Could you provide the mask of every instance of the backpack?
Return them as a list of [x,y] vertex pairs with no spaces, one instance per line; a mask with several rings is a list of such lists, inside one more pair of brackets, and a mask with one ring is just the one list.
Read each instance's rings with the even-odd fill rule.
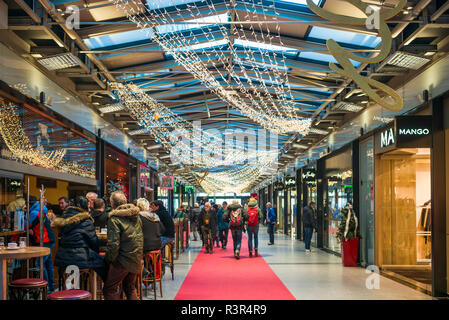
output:
[[259,221],[258,212],[257,207],[248,207],[248,211],[247,212],[249,216],[248,221],[248,225],[253,226],[258,225]]
[[235,226],[236,227],[241,225],[241,210],[240,208],[236,210],[231,212],[231,223],[230,221],[231,226]]

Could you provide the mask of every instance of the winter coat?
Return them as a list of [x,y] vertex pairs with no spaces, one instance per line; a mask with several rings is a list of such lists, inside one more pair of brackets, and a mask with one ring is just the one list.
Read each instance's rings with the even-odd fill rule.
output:
[[[199,216],[199,226],[202,227],[208,228],[212,231],[212,235],[215,235],[218,226],[217,221],[217,216],[216,211],[212,208],[211,207],[208,214],[204,208],[203,208]],[[209,224],[206,224],[206,219],[208,215],[209,217]]]
[[99,244],[94,225],[93,220],[89,213],[82,209],[77,207],[68,207],[63,216],[55,219],[54,226],[60,228],[59,234],[60,236],[59,248],[55,258],[55,265],[59,267],[64,268],[70,265],[76,265],[79,269],[92,268],[100,268],[104,266],[104,259],[98,254],[99,250]]
[[186,214],[186,213],[183,209],[179,208],[176,213],[175,216],[175,218],[184,219],[184,218]]
[[227,221],[223,220],[223,216],[225,212],[226,211],[222,208],[220,208],[217,212],[218,229],[221,231],[221,230],[225,230],[229,225],[229,221]]
[[277,217],[276,216],[275,210],[271,207],[269,209],[268,207],[267,222],[267,223],[272,224],[276,224]]
[[[248,215],[247,214],[240,204],[231,204],[229,205],[228,205],[226,213],[223,215],[223,219],[229,219],[229,228],[232,230],[243,230],[248,219]],[[231,221],[231,212],[236,210],[240,208],[241,210],[241,214],[240,225],[238,226],[234,226]]]
[[[35,202],[30,209],[29,218],[30,224],[26,226],[32,230],[33,230],[33,235],[30,240],[33,245],[40,245],[40,216],[39,212],[40,208],[40,202]],[[43,243],[50,244],[55,243],[56,240],[54,232],[51,226],[50,220],[47,217],[48,210],[45,205],[43,208],[44,215],[43,219],[44,223],[43,234]]]
[[164,237],[170,238],[174,238],[175,236],[175,228],[174,223],[172,218],[168,212],[165,207],[160,207],[156,212],[156,213],[159,217],[165,229],[165,230],[162,235]]
[[94,225],[95,227],[106,228],[107,226],[108,217],[108,213],[104,211],[96,210],[91,210],[91,215],[94,220]]
[[119,206],[110,212],[107,227],[107,235],[108,241],[105,260],[108,264],[118,261],[128,272],[136,274],[140,273],[144,239],[142,231],[142,223],[139,216],[140,209],[132,204],[124,204]]
[[261,209],[257,206],[257,201],[252,201],[248,203],[248,208],[244,210],[247,215],[248,215],[248,220],[249,218],[248,209],[251,207],[255,207],[257,208],[258,216],[258,220],[260,224],[261,220],[262,222],[263,216]]
[[165,229],[159,217],[155,213],[151,212],[141,211],[139,214],[142,225],[142,230],[144,238],[143,251],[146,252],[146,251],[159,250],[162,244],[161,237]]
[[194,223],[198,221],[201,211],[202,210],[198,207],[194,207],[191,211],[191,214],[190,219],[191,223]]
[[309,206],[305,206],[303,209],[303,213],[302,218],[303,224],[305,228],[315,228],[316,226],[315,218],[313,209]]

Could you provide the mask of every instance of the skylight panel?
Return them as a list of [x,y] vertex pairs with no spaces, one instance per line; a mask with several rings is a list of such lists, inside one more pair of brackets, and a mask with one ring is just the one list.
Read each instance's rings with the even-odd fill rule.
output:
[[297,49],[275,45],[264,43],[246,40],[244,39],[235,39],[234,42],[237,45],[245,47],[249,47],[254,48],[266,50],[280,52],[284,52],[288,54],[296,55],[298,51]]
[[[140,41],[153,38],[154,34],[153,30],[150,28],[139,30],[135,30],[117,33],[106,35],[92,37],[84,40],[84,42],[90,50],[94,50],[100,48],[107,47]],[[148,31],[149,35],[146,35]]]
[[198,43],[193,45],[185,46],[181,47],[173,48],[174,51],[190,51],[216,47],[229,44],[228,43],[228,39],[220,39],[222,40],[218,40],[207,42]]
[[[184,22],[199,22],[202,24],[169,24],[157,26],[156,29],[159,34],[164,34],[169,33],[180,32],[189,30],[194,29],[206,27],[216,23],[222,23],[228,21],[229,17],[228,13],[224,13],[218,15],[208,16],[195,19],[187,20]],[[212,24],[204,24],[209,22]]]
[[267,64],[265,63],[252,61],[252,62],[247,61],[236,58],[235,57],[234,61],[245,66],[252,67],[257,67],[265,69],[275,69],[279,71],[288,71],[289,69],[288,67],[284,66],[271,64]]
[[[319,61],[322,62],[332,62],[336,64],[338,64],[338,62],[332,55],[315,52],[301,52],[299,56],[301,58]],[[361,64],[360,62],[352,60],[350,60],[355,67],[359,67]]]
[[[285,2],[297,4],[307,6],[307,4],[306,0],[276,0],[276,2]],[[313,0],[313,1],[316,5],[320,6],[321,2],[321,0]]]
[[153,10],[164,8],[165,8],[187,4],[196,2],[199,0],[148,0],[146,1],[148,8],[148,9]]
[[322,40],[333,39],[336,41],[341,43],[362,46],[366,47],[375,48],[379,45],[381,41],[380,37],[347,31],[333,29],[329,28],[314,26],[311,30],[308,36],[310,38],[314,38]]

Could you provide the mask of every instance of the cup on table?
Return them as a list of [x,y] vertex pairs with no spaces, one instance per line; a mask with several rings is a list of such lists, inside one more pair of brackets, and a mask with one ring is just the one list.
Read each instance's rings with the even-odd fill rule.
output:
[[16,242],[9,242],[8,244],[8,248],[16,248],[18,246]]
[[20,237],[19,246],[21,248],[25,248],[26,246],[26,237]]
[[102,228],[100,234],[107,234],[107,228]]

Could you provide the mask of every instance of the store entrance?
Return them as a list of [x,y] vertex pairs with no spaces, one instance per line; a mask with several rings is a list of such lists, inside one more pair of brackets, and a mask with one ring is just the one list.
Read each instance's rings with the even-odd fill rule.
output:
[[429,148],[420,148],[408,149],[398,149],[376,157],[376,237],[379,244],[377,254],[378,264],[385,273],[394,277],[399,280],[421,288],[431,293],[432,282],[431,251],[432,236],[431,231],[431,161]]

